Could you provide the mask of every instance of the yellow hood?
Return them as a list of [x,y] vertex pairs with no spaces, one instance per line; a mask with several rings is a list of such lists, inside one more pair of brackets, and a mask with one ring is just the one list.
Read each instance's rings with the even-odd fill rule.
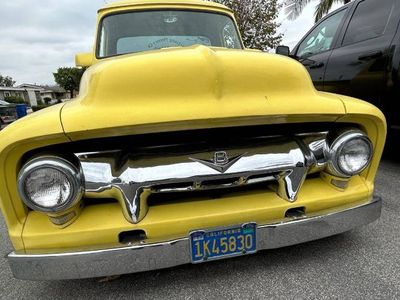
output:
[[63,108],[62,121],[65,131],[71,139],[79,139],[153,131],[162,131],[186,127],[204,127],[280,122],[296,121],[295,118],[303,119],[312,115],[319,116],[318,121],[333,121],[346,110],[339,98],[320,94],[315,90],[306,69],[299,63],[289,58],[254,51],[232,50],[210,48],[203,46],[194,46],[187,48],[176,48],[121,56],[107,59],[93,66],[87,71],[82,80],[80,97]]

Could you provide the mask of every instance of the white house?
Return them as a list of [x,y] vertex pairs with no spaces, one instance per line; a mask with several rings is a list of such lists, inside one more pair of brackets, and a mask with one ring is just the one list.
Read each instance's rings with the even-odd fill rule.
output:
[[68,92],[64,89],[56,85],[54,86],[40,86],[29,84],[22,84],[18,86],[19,88],[32,89],[39,90],[42,101],[43,101],[47,98],[50,98],[52,102],[56,102],[58,100],[70,100],[70,93]]
[[31,106],[37,106],[39,100],[41,100],[40,89],[36,88],[32,88],[12,87],[0,87],[0,100],[1,100],[5,101],[7,97],[9,97],[13,96],[22,98],[23,100]]

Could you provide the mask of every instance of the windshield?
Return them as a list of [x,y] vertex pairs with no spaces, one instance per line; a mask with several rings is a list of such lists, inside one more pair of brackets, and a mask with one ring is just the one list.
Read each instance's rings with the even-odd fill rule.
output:
[[190,11],[168,10],[154,11],[134,12],[112,15],[108,16],[103,19],[99,38],[98,57],[106,57],[123,54],[139,52],[171,47],[182,47],[191,46],[197,44],[208,46],[242,49],[242,48],[235,24],[231,18],[225,15],[220,14]]

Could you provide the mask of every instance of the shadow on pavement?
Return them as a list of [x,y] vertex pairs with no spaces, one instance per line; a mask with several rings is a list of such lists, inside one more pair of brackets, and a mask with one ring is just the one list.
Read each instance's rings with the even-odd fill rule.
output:
[[389,131],[387,138],[383,156],[382,158],[385,160],[389,160],[395,162],[400,163],[400,130],[394,130],[390,132]]

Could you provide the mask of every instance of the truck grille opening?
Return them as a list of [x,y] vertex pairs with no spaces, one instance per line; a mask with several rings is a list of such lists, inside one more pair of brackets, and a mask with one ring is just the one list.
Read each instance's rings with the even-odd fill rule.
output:
[[120,137],[102,138],[57,145],[36,150],[26,154],[25,159],[41,152],[58,153],[72,153],[80,165],[85,179],[85,203],[96,205],[109,202],[110,197],[118,201],[127,220],[136,224],[145,217],[149,206],[175,201],[190,201],[198,196],[211,199],[233,193],[254,192],[258,189],[274,193],[284,201],[295,202],[298,193],[307,177],[316,176],[323,170],[326,159],[322,150],[330,133],[350,124],[318,123],[265,125],[188,130],[171,132],[140,134]]

